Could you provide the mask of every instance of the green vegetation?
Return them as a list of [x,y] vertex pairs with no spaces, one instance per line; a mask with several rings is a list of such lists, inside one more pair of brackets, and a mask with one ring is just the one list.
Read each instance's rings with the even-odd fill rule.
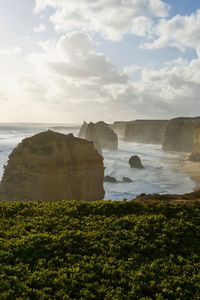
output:
[[103,202],[85,203],[69,202],[47,203],[36,202],[28,203],[0,203],[0,299],[108,299],[147,299],[177,299],[200,299],[200,203],[180,204],[167,203],[153,204],[142,204],[130,202]]

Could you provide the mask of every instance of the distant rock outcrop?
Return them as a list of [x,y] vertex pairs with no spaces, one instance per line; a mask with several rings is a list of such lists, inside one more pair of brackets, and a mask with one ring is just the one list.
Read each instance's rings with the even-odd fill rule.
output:
[[193,150],[193,141],[194,131],[200,120],[200,117],[194,118],[185,118],[181,117],[183,118],[176,118],[169,121],[168,122],[165,129],[163,137],[163,150],[168,151],[188,152],[192,152]]
[[167,123],[167,120],[137,120],[129,122],[128,122],[126,126],[124,140],[130,142],[142,143],[149,144],[162,144],[162,139],[164,130]]
[[132,156],[129,160],[130,167],[132,168],[143,169],[144,167],[142,163],[141,162],[140,158],[137,156]]
[[115,177],[109,176],[108,175],[104,177],[104,182],[115,183],[117,183],[117,179]]
[[102,121],[101,122],[93,123],[91,122],[88,124],[84,122],[83,126],[81,128],[79,133],[79,137],[83,138],[89,141],[92,141],[97,148],[96,144],[97,145],[99,145],[101,149],[117,150],[118,148],[118,137],[108,125]]
[[74,137],[73,134],[66,135],[51,131],[47,131],[25,139],[15,148],[9,157],[9,161],[5,169],[0,188],[0,199],[5,200],[43,200],[47,201],[66,200],[99,200],[104,198],[104,192],[103,185],[104,173],[103,158],[94,148],[92,143],[82,139]]
[[114,123],[110,125],[110,127],[117,135],[119,139],[124,140],[125,136],[126,129],[127,125],[129,122],[123,121],[118,121],[114,122]]
[[84,121],[84,122],[81,127],[79,132],[78,137],[81,138],[85,139],[86,134],[88,126],[88,123]]
[[200,162],[200,121],[196,126],[194,130],[193,139],[193,150],[190,156],[189,155],[189,160],[195,162]]

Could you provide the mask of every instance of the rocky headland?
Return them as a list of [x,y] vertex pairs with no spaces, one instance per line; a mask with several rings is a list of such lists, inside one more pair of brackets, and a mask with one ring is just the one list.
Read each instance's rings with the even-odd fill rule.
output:
[[118,121],[114,122],[114,123],[110,125],[110,127],[117,135],[119,139],[124,140],[126,130],[127,124],[130,122],[122,121]]
[[163,137],[163,150],[168,151],[188,152],[192,152],[193,151],[194,143],[194,132],[196,127],[199,123],[200,121],[200,117],[194,118],[185,118],[181,117],[183,118],[176,118],[169,121],[168,122],[165,129]]
[[149,144],[162,144],[162,139],[164,130],[167,123],[167,121],[165,120],[134,120],[136,121],[127,122],[126,128],[125,131],[124,140],[128,142],[144,143]]
[[200,162],[200,120],[194,129],[193,138],[193,150],[189,158],[190,161],[196,162]]

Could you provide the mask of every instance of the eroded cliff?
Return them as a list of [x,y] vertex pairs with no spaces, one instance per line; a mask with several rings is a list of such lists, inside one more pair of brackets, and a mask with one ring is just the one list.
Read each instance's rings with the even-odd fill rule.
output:
[[194,118],[185,118],[181,117],[183,118],[176,118],[169,121],[168,122],[165,129],[163,137],[163,150],[168,151],[190,152],[194,151],[193,150],[193,141],[194,131],[200,120],[200,117]]
[[125,135],[124,140],[130,142],[144,143],[151,144],[162,144],[162,138],[165,127],[168,121],[164,120],[136,120],[127,123],[125,131]]
[[193,140],[193,150],[190,156],[189,155],[189,160],[196,162],[200,162],[200,122],[199,122],[194,129]]
[[66,135],[50,131],[47,131],[25,139],[15,148],[9,157],[9,161],[5,169],[0,188],[1,199],[8,200],[45,200],[49,201],[60,200],[96,200],[104,198],[104,192],[103,185],[104,173],[103,158],[94,148],[92,143],[79,138],[75,138],[72,134]]
[[122,121],[118,121],[114,122],[114,123],[110,125],[110,128],[117,134],[118,138],[122,140],[124,139],[127,125],[130,122]]

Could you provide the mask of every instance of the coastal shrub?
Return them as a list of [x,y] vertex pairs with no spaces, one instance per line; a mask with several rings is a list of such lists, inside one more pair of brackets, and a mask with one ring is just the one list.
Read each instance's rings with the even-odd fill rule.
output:
[[200,203],[180,204],[167,203],[153,204],[143,204],[131,202],[115,202],[105,201],[89,203],[83,202],[70,202],[65,201],[61,202],[0,203],[0,299],[121,299],[167,299],[171,300],[180,299],[200,299]]

